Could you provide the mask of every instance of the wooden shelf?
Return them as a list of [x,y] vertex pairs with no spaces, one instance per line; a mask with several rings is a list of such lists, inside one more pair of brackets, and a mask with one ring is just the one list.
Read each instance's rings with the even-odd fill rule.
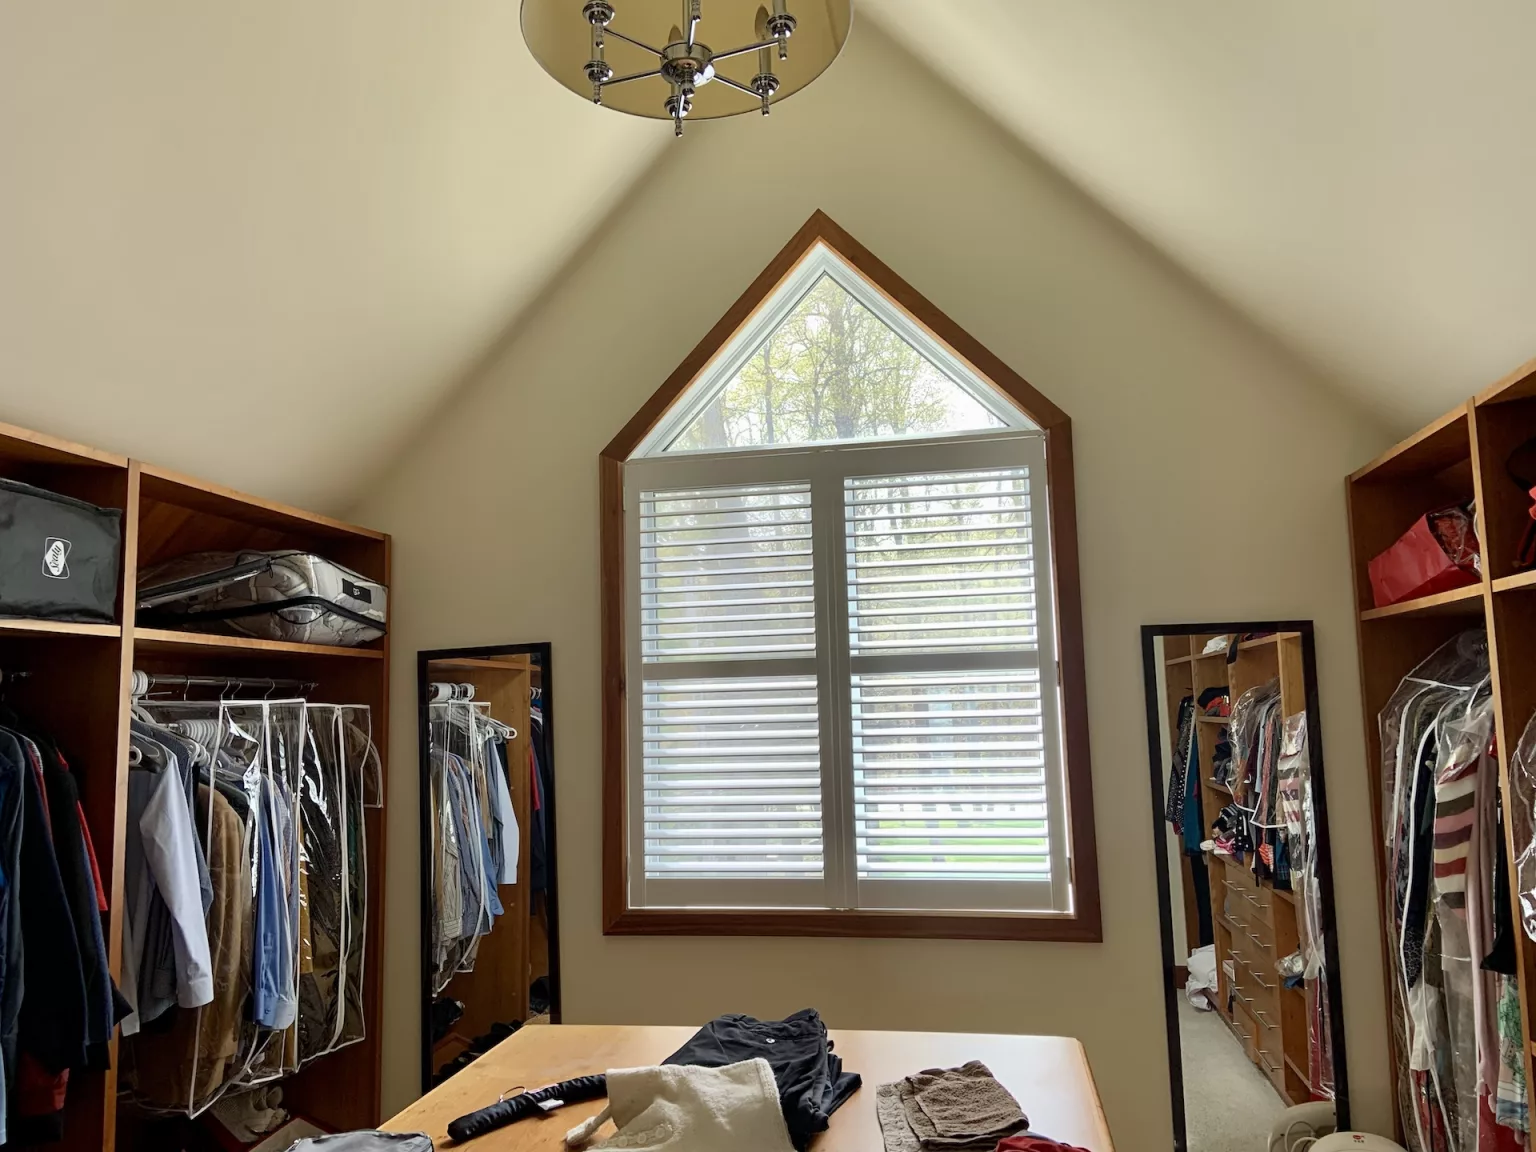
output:
[[1213,789],[1226,794],[1230,796],[1234,794],[1229,786],[1211,779],[1206,779],[1205,784]]
[[1265,889],[1281,900],[1294,906],[1296,903],[1296,898],[1294,892],[1289,890],[1283,890],[1271,887]]
[[86,623],[25,618],[0,618],[0,635],[18,635],[89,636],[115,639],[121,637],[121,627],[116,624]]
[[1441,616],[1452,615],[1483,616],[1482,598],[1483,584],[1477,583],[1466,587],[1413,599],[1384,607],[1362,610],[1359,615],[1360,621],[1365,622],[1408,616]]
[[1283,640],[1299,639],[1301,634],[1297,632],[1279,632],[1270,635],[1241,642],[1238,646],[1240,651],[1249,650],[1272,646]]
[[337,540],[366,539],[383,542],[385,534],[322,515],[246,494],[150,464],[141,464],[141,493],[143,499],[172,504],[190,511],[201,512],[255,526]]
[[319,656],[349,659],[383,660],[383,650],[277,641],[239,636],[185,632],[166,629],[135,629],[133,636],[135,649],[153,652],[200,652],[219,655],[240,654],[254,657]]
[[1230,717],[1198,716],[1196,719],[1196,723],[1224,726],[1230,726]]
[[1389,483],[1439,472],[1471,456],[1468,406],[1464,403],[1349,476],[1350,482]]
[[1509,402],[1530,397],[1536,394],[1536,358],[1524,363],[1475,397],[1474,404],[1479,406]]
[[1494,579],[1491,584],[1495,593],[1513,592],[1536,588],[1536,569]]

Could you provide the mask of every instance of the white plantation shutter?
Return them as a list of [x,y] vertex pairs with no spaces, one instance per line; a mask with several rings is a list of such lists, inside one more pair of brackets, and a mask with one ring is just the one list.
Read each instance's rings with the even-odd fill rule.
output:
[[639,616],[641,646],[641,806],[638,841],[644,853],[637,879],[651,903],[816,902],[823,887],[822,779],[815,656],[817,644],[810,484],[801,482],[651,491],[639,495]]
[[859,906],[964,909],[1055,908],[1062,893],[1053,859],[1052,806],[1041,661],[1041,587],[1049,583],[1049,566],[1038,566],[1045,541],[1034,511],[1031,466],[849,478],[844,482],[854,832]]
[[860,908],[1068,912],[1072,909],[1042,437],[1008,434],[963,440],[644,460],[626,468],[626,507],[635,566],[630,586],[630,876],[634,906]]

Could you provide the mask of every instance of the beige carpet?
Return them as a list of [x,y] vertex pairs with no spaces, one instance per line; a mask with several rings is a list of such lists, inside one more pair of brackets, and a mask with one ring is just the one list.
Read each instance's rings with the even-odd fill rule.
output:
[[1263,1074],[1247,1059],[1234,1036],[1216,1012],[1197,1012],[1181,994],[1179,1006],[1188,1152],[1265,1152],[1272,1122],[1284,1108],[1283,1101]]

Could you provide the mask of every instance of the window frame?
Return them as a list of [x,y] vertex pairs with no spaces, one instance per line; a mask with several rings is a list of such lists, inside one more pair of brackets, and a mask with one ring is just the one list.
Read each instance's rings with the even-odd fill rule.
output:
[[[602,652],[603,922],[606,935],[761,935],[1003,939],[1097,942],[1102,940],[1088,736],[1070,423],[1068,416],[971,337],[818,210],[599,456]],[[1041,430],[1031,435],[1043,441],[1052,568],[1050,583],[1061,707],[1059,745],[1074,904],[1070,912],[955,911],[639,907],[630,905],[630,845],[634,830],[628,801],[634,768],[628,755],[632,719],[627,687],[638,674],[639,657],[630,640],[639,581],[628,580],[634,540],[626,499],[627,473],[649,462],[630,459],[643,444],[655,442],[659,424],[675,425],[679,398],[763,315],[765,302],[825,248],[877,290],[887,303],[943,347]],[[743,470],[772,456],[789,460],[807,453],[858,451],[860,446],[848,443],[721,454],[673,454],[665,464],[741,456]],[[1019,431],[1003,430],[935,440],[870,442],[869,450],[941,451],[945,439],[962,444],[1019,438]],[[751,479],[772,478],[760,466]]]

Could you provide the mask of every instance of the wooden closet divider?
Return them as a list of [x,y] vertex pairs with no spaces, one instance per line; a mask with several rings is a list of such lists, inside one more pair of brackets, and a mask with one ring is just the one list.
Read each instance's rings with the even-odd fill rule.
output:
[[[1402,678],[1449,638],[1470,628],[1485,627],[1488,635],[1501,789],[1506,813],[1511,810],[1510,758],[1536,706],[1536,571],[1517,572],[1514,561],[1530,520],[1531,497],[1507,474],[1506,461],[1513,448],[1536,436],[1536,360],[1532,360],[1354,473],[1346,481],[1354,581],[1378,901],[1385,930],[1391,923],[1386,903],[1382,783],[1382,753],[1378,716]],[[1466,502],[1476,506],[1482,559],[1481,580],[1469,586],[1380,608],[1374,606],[1367,571],[1368,562],[1393,543],[1423,514]],[[1517,960],[1526,1084],[1532,1083],[1532,980],[1536,978],[1536,947],[1520,926],[1518,886],[1510,885],[1518,942]],[[1512,821],[1505,820],[1506,844],[1512,863],[1523,845],[1514,843]],[[1388,963],[1390,942],[1384,930],[1382,944],[1384,965]],[[1396,1117],[1401,1139],[1403,1116]],[[1389,984],[1387,1010],[1393,1011]]]
[[[159,673],[270,676],[316,682],[315,701],[369,705],[383,775],[387,779],[389,638],[359,648],[344,648],[135,627],[134,592],[141,567],[192,551],[295,547],[315,552],[387,585],[391,576],[389,536],[14,426],[0,424],[0,475],[122,511],[122,565],[116,623],[105,624],[0,618],[0,670],[32,673],[4,691],[17,708],[57,733],[79,783],[82,806],[97,853],[109,907],[103,922],[112,977],[121,979],[131,671],[137,668]],[[324,1057],[283,1081],[285,1107],[329,1130],[374,1126],[381,1118],[381,966],[386,852],[383,808],[367,809],[368,915],[364,985],[365,1040]],[[118,1040],[113,1037],[109,1071],[72,1074],[66,1102],[64,1150],[134,1149],[142,1117],[118,1095]]]

